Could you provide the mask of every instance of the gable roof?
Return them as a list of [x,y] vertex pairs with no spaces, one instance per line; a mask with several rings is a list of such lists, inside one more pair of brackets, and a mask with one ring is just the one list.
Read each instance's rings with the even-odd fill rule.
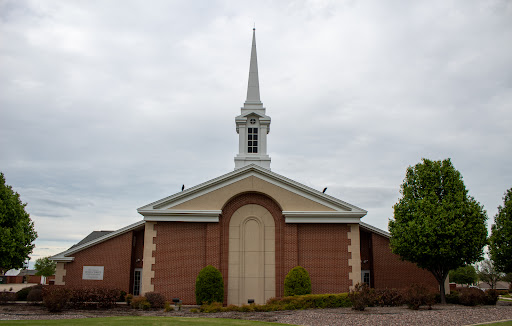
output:
[[108,234],[115,231],[93,231],[78,243],[71,246],[70,249],[76,247],[94,240],[98,238]]
[[[145,224],[145,221],[139,221],[137,222],[122,228],[115,231],[94,231],[85,238],[75,245],[74,245],[67,250],[50,257],[51,260],[58,262],[69,262],[75,260],[71,255],[75,253],[100,243],[108,240],[115,237],[127,232],[142,228]],[[88,242],[85,240],[89,238]]]
[[[367,211],[283,176],[255,164],[251,164],[175,194],[141,207],[137,211],[144,216],[145,220],[160,221],[218,222],[219,215],[225,202],[218,203],[216,208],[208,209],[180,209],[178,205],[234,184],[249,177],[255,177],[290,194],[304,198],[325,208],[317,211],[306,210],[287,210],[283,207],[283,213],[288,223],[358,223],[360,218],[366,215]],[[274,198],[278,203],[280,198]]]

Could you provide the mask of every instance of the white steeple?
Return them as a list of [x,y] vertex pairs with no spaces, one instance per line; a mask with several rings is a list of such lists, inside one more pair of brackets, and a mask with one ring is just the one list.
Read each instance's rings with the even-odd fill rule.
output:
[[258,71],[255,34],[255,29],[253,29],[253,34],[251,54],[247,95],[246,101],[241,109],[241,114],[235,118],[236,126],[236,130],[239,135],[239,152],[235,158],[235,169],[251,164],[255,164],[270,170],[270,158],[267,154],[267,135],[270,130],[270,126],[271,118],[265,115],[265,109],[260,99]]

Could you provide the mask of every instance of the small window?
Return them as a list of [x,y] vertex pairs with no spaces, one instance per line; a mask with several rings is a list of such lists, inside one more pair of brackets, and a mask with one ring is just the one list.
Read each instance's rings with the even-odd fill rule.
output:
[[248,140],[247,144],[248,148],[247,152],[250,153],[258,153],[258,140],[257,142],[258,136],[258,128],[248,128]]
[[141,278],[142,270],[141,268],[137,268],[135,269],[134,270],[134,278],[133,291],[133,295],[136,296],[140,295],[141,285]]
[[361,276],[362,280],[361,281],[369,286],[371,286],[370,281],[370,271],[368,270],[362,270],[361,272]]

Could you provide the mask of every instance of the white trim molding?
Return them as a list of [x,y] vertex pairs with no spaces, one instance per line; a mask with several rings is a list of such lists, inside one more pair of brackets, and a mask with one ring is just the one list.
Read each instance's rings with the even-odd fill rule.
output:
[[356,223],[360,223],[360,218],[364,216],[367,212],[341,211],[284,211],[282,212],[285,217],[285,223],[347,223],[351,224]]
[[220,210],[182,210],[160,209],[146,209],[144,210],[139,210],[138,212],[143,215],[145,221],[167,221],[190,222],[219,222],[219,217],[222,211]]

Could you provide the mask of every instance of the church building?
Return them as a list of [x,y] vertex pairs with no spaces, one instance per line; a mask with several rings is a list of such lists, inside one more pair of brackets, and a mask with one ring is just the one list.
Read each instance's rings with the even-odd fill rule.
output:
[[186,304],[195,304],[195,281],[200,270],[211,264],[222,272],[225,286],[224,303],[241,305],[252,299],[260,305],[273,297],[282,297],[284,293],[284,278],[292,268],[299,265],[310,273],[313,293],[336,293],[347,292],[357,283],[364,282],[375,288],[404,288],[413,283],[422,283],[437,289],[437,282],[430,273],[400,259],[389,248],[389,233],[361,222],[367,211],[271,171],[271,160],[267,152],[267,142],[271,121],[260,99],[255,33],[253,29],[247,97],[240,114],[235,119],[239,142],[234,171],[141,207],[137,211],[143,216],[142,220],[115,231],[95,231],[73,247],[52,257],[57,263],[55,284],[73,287],[100,287],[117,288],[137,296],[152,291],[163,294],[168,300],[178,297]]

